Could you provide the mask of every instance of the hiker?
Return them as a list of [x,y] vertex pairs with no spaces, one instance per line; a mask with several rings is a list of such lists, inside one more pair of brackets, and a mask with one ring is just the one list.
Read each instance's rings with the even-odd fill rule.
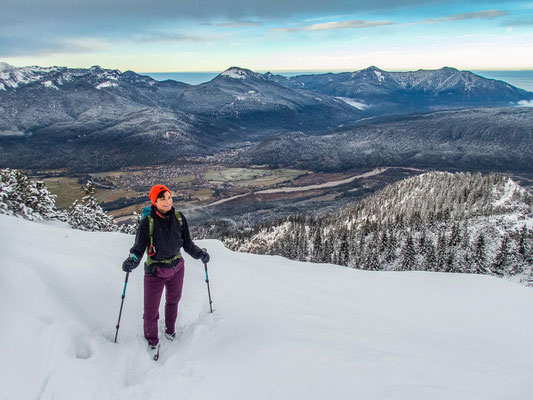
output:
[[165,323],[165,337],[169,340],[174,340],[176,336],[175,329],[179,301],[181,297],[184,275],[184,260],[180,252],[181,247],[195,259],[200,259],[205,264],[209,262],[210,257],[207,251],[201,249],[191,240],[186,218],[180,213],[174,209],[170,190],[165,185],[156,185],[151,188],[149,196],[153,206],[144,209],[142,214],[150,214],[141,219],[137,231],[134,245],[130,250],[128,258],[123,262],[122,269],[126,272],[130,272],[138,266],[146,249],[147,257],[145,264],[144,289],[144,335],[151,350],[158,349],[159,338],[158,331],[159,307],[163,290],[166,286]]

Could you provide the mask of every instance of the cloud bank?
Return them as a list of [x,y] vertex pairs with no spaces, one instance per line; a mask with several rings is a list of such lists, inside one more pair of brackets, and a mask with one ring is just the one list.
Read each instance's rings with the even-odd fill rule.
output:
[[272,31],[285,32],[312,31],[337,30],[340,29],[355,29],[370,28],[382,26],[392,25],[395,23],[391,21],[375,21],[353,20],[348,20],[344,21],[336,22],[331,22],[319,23],[301,27],[276,28]]
[[485,10],[487,11],[472,12],[468,13],[456,14],[440,18],[433,18],[425,19],[420,23],[435,23],[457,21],[473,19],[490,19],[509,15],[508,11],[498,10]]

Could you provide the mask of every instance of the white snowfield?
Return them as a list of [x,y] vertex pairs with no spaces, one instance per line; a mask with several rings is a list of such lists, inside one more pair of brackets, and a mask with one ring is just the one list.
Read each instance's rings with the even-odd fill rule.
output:
[[0,399],[78,400],[83,399],[176,399],[193,400],[320,399],[529,400],[533,398],[533,289],[494,277],[420,272],[367,272],[332,265],[295,262],[278,257],[234,253],[224,248],[218,240],[197,241],[200,246],[208,248],[212,258],[209,273],[215,312],[210,315],[202,263],[186,256],[185,286],[177,324],[178,339],[171,343],[163,337],[160,361],[150,360],[142,333],[142,266],[130,274],[117,345],[113,341],[125,276],[120,268],[134,237],[116,233],[92,233],[77,231],[57,223],[36,223],[0,214],[0,278],[1,314]]

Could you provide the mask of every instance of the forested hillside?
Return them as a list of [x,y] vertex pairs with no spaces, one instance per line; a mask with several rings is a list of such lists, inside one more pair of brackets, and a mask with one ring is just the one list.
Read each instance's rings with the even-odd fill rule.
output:
[[235,250],[266,254],[277,254],[294,259],[318,262],[329,262],[354,268],[373,270],[416,270],[491,274],[499,276],[518,276],[526,283],[533,283],[533,265],[532,254],[533,236],[531,230],[533,197],[509,178],[503,176],[459,173],[432,172],[398,182],[338,213],[321,218],[302,216],[287,218],[260,227],[253,232],[226,238],[225,244]]

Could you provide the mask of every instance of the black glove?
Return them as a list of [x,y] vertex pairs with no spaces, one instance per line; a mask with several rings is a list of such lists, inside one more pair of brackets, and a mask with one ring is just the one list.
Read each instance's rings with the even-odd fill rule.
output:
[[206,249],[202,249],[203,253],[200,259],[201,259],[202,263],[206,264],[210,261],[210,257]]
[[130,272],[138,266],[140,261],[139,260],[135,254],[130,253],[127,259],[123,262],[122,267],[123,271],[126,272]]

